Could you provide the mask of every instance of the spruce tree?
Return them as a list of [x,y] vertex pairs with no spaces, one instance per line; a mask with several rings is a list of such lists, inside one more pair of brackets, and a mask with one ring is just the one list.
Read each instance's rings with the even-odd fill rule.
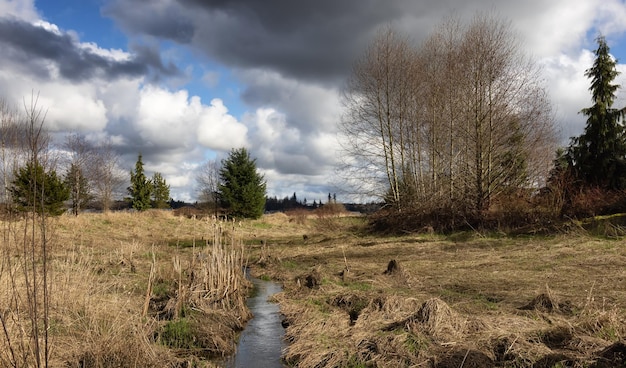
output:
[[607,189],[621,189],[626,188],[626,140],[623,122],[626,108],[616,109],[612,107],[619,85],[612,83],[619,73],[616,68],[617,62],[611,57],[605,38],[601,36],[597,39],[598,47],[595,53],[596,57],[593,66],[585,72],[585,76],[591,79],[592,107],[581,109],[581,113],[587,116],[586,128],[581,136],[572,139],[568,152],[568,158],[575,177],[586,185],[597,186]]
[[142,156],[140,153],[136,164],[134,173],[131,169],[130,176],[131,187],[126,188],[131,197],[131,204],[133,209],[141,211],[151,208],[151,202],[152,184],[149,179],[145,176],[143,167]]
[[222,161],[222,167],[220,171],[220,177],[221,181],[218,189],[220,201],[223,207],[228,209],[231,215],[236,217],[251,218],[255,219],[261,217],[264,211],[266,196],[266,184],[262,175],[257,173],[256,160],[251,159],[248,151],[244,148],[233,149],[227,159]]
[[46,172],[41,164],[32,162],[28,162],[25,166],[18,169],[15,173],[15,178],[10,189],[13,200],[18,210],[23,211],[33,211],[56,216],[65,212],[64,202],[70,198],[69,189],[57,175],[54,169]]
[[158,172],[155,172],[152,179],[152,184],[153,190],[152,195],[153,203],[153,207],[161,209],[165,208],[169,208],[170,192],[170,186],[166,182],[162,175]]

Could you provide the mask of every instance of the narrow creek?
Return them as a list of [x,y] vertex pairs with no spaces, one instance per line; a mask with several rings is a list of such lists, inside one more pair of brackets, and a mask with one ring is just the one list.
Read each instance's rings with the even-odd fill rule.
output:
[[254,317],[247,324],[240,336],[236,354],[226,362],[226,367],[233,368],[247,368],[251,367],[280,368],[285,367],[281,361],[282,350],[285,346],[284,339],[284,329],[281,324],[279,305],[268,300],[270,296],[281,291],[281,286],[275,282],[262,280],[257,278],[250,278],[255,288],[254,295],[248,299],[247,304]]

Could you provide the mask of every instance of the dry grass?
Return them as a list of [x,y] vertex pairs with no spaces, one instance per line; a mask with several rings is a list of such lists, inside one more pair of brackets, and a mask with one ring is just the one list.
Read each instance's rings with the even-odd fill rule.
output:
[[[584,234],[518,238],[462,233],[445,237],[434,234],[378,237],[364,233],[364,219],[346,216],[310,216],[275,214],[252,221],[220,223],[174,216],[170,211],[153,211],[141,213],[84,214],[78,217],[63,216],[50,222],[50,329],[52,366],[81,367],[182,367],[215,364],[205,358],[233,352],[237,332],[249,317],[243,298],[249,288],[240,271],[242,265],[251,265],[253,273],[283,281],[285,291],[276,296],[287,323],[285,361],[300,367],[423,366],[446,367],[499,365],[504,367],[555,366],[595,366],[622,345],[612,345],[626,337],[626,296],[623,286],[626,275],[626,248],[623,240],[609,240]],[[9,335],[27,339],[18,322],[26,318],[10,301],[24,285],[11,283],[8,274],[20,272],[20,223],[3,223],[2,268],[0,275],[0,312],[11,320]],[[9,361],[5,338],[0,340],[0,366]],[[388,272],[391,259],[397,261],[395,271]]]
[[[258,265],[255,271],[283,281],[286,291],[279,297],[281,309],[289,323],[286,333],[290,344],[285,356],[287,361],[300,367],[361,366],[458,366],[465,358],[464,366],[490,366],[485,364],[514,367],[555,366],[561,360],[564,366],[594,366],[601,350],[626,337],[626,295],[622,286],[626,278],[626,249],[624,241],[593,237],[582,233],[549,237],[492,237],[471,233],[457,234],[446,237],[432,234],[397,237],[375,237],[355,230],[358,219],[340,218],[326,231],[309,218],[304,225],[289,232],[274,232],[280,225],[273,225],[257,236],[266,238],[265,255],[274,261]],[[397,261],[401,272],[385,272],[391,259]],[[306,242],[295,237],[293,233],[308,232],[309,238]],[[305,279],[313,276],[320,281],[310,289]],[[250,259],[256,259],[258,249],[254,248]]]
[[[50,220],[48,231],[50,240],[49,269],[51,301],[50,305],[51,365],[73,367],[182,367],[190,365],[213,365],[200,358],[232,353],[235,335],[249,316],[244,300],[248,291],[242,268],[244,262],[243,243],[236,233],[234,224],[203,221],[174,216],[167,211],[150,211],[145,213],[83,214],[77,217],[63,216]],[[10,285],[9,271],[19,274],[21,263],[10,261],[21,256],[19,250],[23,232],[10,230],[22,228],[19,222],[3,223],[5,241],[2,245],[3,270],[0,274],[0,310],[15,323],[10,324],[7,336],[25,338],[23,330],[25,318],[19,317],[26,311],[8,302],[14,298],[21,300],[25,296],[23,284]],[[172,341],[164,338],[164,331],[184,319],[190,321],[191,331],[177,331],[192,334],[193,346],[172,346]],[[0,340],[0,362],[10,362],[7,338]],[[170,313],[162,313],[167,305]],[[33,365],[26,361],[24,366]]]

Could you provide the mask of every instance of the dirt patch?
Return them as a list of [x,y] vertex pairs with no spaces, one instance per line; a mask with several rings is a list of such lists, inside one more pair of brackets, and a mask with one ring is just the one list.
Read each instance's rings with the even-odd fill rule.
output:
[[560,312],[566,314],[572,314],[572,306],[571,302],[567,301],[561,303],[550,293],[542,293],[534,298],[534,299],[527,304],[519,308],[521,310],[534,310],[547,313]]
[[304,284],[307,288],[312,289],[318,288],[321,284],[322,280],[322,276],[318,270],[313,270],[313,271],[305,276],[304,277],[305,282]]
[[401,269],[399,263],[394,259],[395,260],[390,260],[387,266],[387,268],[384,272],[383,274],[387,275],[391,275],[400,273],[401,271]]
[[532,365],[532,368],[543,368],[566,367],[575,367],[578,363],[572,358],[560,353],[552,353],[543,357],[537,361]]
[[354,294],[350,294],[348,295],[340,295],[335,297],[330,303],[330,304],[343,310],[347,312],[349,316],[350,320],[350,325],[354,325],[358,318],[361,312],[368,306],[369,302],[367,298]]
[[573,331],[569,328],[565,326],[557,326],[553,328],[545,331],[541,335],[541,341],[547,346],[552,349],[557,349],[566,347],[571,341],[574,337]]
[[592,364],[592,368],[599,368],[622,367],[626,367],[626,344],[622,340],[611,345],[599,352],[597,360],[593,366]]

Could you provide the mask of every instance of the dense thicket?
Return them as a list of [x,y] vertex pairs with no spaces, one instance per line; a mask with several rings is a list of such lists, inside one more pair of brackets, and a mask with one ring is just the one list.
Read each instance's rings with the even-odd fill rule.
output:
[[391,209],[406,213],[410,211],[441,214],[442,210],[466,218],[480,218],[511,197],[517,197],[545,184],[557,142],[551,107],[534,64],[521,53],[509,24],[494,18],[479,15],[468,26],[452,20],[444,24],[417,49],[390,29],[382,31],[354,67],[344,98],[346,113],[342,120],[346,165],[343,170],[360,194],[382,197]]

